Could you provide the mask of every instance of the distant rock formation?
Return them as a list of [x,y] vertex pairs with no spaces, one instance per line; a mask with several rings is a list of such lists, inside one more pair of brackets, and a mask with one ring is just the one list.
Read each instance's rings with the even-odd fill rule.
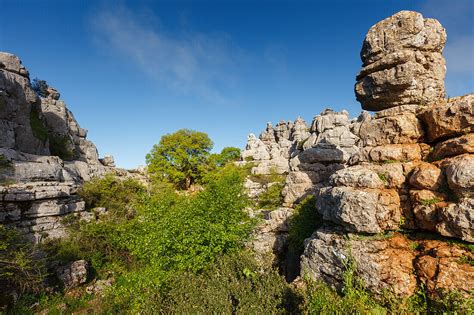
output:
[[65,234],[62,218],[71,213],[82,215],[86,213],[85,204],[76,194],[79,185],[95,176],[99,176],[113,170],[113,158],[109,157],[104,158],[103,163],[99,160],[97,150],[94,144],[86,139],[87,131],[79,126],[73,115],[67,108],[65,103],[59,99],[60,95],[56,89],[49,87],[44,98],[38,97],[31,86],[28,71],[17,57],[8,53],[0,52],[0,223],[15,227],[36,241],[46,237],[59,237]]
[[[258,139],[252,137],[242,155],[246,163],[254,163],[253,174],[268,174],[272,166],[280,174],[286,174],[286,183],[283,192],[286,207],[292,207],[309,194],[316,197],[316,211],[324,223],[306,242],[305,250],[301,258],[301,275],[326,282],[336,288],[341,288],[348,260],[355,261],[357,275],[363,279],[369,290],[380,296],[385,292],[398,297],[412,296],[422,284],[432,298],[454,289],[468,298],[473,298],[474,266],[460,260],[474,260],[474,252],[441,239],[447,237],[474,244],[474,94],[445,99],[444,83],[445,63],[441,52],[446,41],[446,32],[437,20],[424,18],[417,12],[402,11],[374,25],[367,34],[361,52],[363,68],[356,79],[355,92],[364,109],[377,112],[372,116],[364,111],[357,119],[350,119],[347,112],[336,112],[327,109],[314,118],[309,129],[300,118],[297,124],[280,123],[273,129],[270,123]],[[284,248],[280,239],[274,239],[275,244],[266,245],[267,250]],[[255,183],[251,184],[254,195],[261,193]]]

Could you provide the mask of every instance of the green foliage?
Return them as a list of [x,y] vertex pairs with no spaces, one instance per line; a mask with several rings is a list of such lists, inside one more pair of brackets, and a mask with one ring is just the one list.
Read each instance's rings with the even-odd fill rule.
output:
[[438,203],[439,202],[443,201],[442,199],[436,198],[433,198],[429,199],[424,199],[420,201],[421,204],[427,206]]
[[419,243],[415,242],[411,242],[410,244],[410,248],[413,250],[419,250],[421,246]]
[[285,179],[285,177],[284,176],[277,173],[276,169],[271,169],[271,173],[267,175],[263,174],[248,174],[248,177],[251,181],[259,183],[263,185],[267,185],[271,183],[284,183]]
[[428,311],[439,313],[448,313],[452,314],[456,313],[461,314],[472,314],[474,311],[474,300],[463,297],[462,293],[458,291],[439,291],[438,295],[439,297],[435,300],[431,300],[429,306]]
[[207,168],[206,173],[215,171],[219,168],[223,167],[228,163],[236,161],[240,158],[240,149],[233,147],[226,147],[222,149],[221,153],[217,154],[210,154],[207,160]]
[[356,274],[356,266],[353,259],[349,258],[344,263],[345,270],[343,274],[343,285],[340,296],[336,292],[328,287],[324,284],[308,281],[308,288],[307,297],[305,305],[305,313],[316,314],[366,314],[370,313],[385,314],[386,312],[384,308],[374,300],[372,296],[367,292],[361,279]]
[[461,256],[461,258],[459,260],[460,263],[463,264],[468,264],[472,266],[474,266],[474,259],[472,257],[466,256]]
[[266,209],[273,209],[278,207],[282,205],[283,201],[282,189],[284,188],[284,183],[280,182],[276,182],[268,185],[266,190],[258,196],[258,207]]
[[249,235],[253,225],[244,210],[248,203],[243,193],[243,175],[236,167],[229,167],[207,184],[206,188],[195,196],[163,195],[146,197],[137,209],[137,216],[123,231],[120,237],[133,256],[140,260],[154,265],[158,268],[165,270],[173,269],[198,271],[204,267],[208,262],[212,262],[219,254],[233,251],[241,247]]
[[317,230],[320,225],[322,224],[322,220],[318,214],[316,210],[316,200],[314,196],[308,196],[296,207],[293,215],[289,223],[289,243],[290,247],[298,253],[302,253],[304,249],[304,240],[312,235],[313,232]]
[[6,228],[4,225],[0,225],[0,282],[6,283],[10,286],[17,289],[21,292],[36,292],[40,290],[42,286],[42,282],[46,273],[43,261],[37,257],[37,248],[19,234],[17,230],[12,228]]
[[277,314],[287,311],[292,302],[297,302],[298,297],[293,293],[280,275],[274,270],[262,273],[251,255],[245,251],[220,257],[217,262],[211,265],[197,275],[189,272],[178,274],[170,279],[171,286],[164,296],[161,309],[155,309],[151,311],[177,314]]
[[394,160],[385,160],[384,159],[383,164],[390,164],[397,163],[400,161]]
[[[90,262],[98,277],[107,277],[112,271],[117,281],[110,291],[106,303],[108,309],[125,309],[135,312],[146,310],[152,300],[158,305],[164,291],[170,284],[170,278],[183,272],[197,274],[215,262],[218,257],[237,252],[241,249],[248,238],[254,226],[254,221],[250,219],[244,209],[248,205],[248,201],[243,192],[244,170],[230,163],[215,172],[208,174],[208,181],[204,190],[194,195],[187,195],[176,193],[167,186],[158,185],[152,188],[150,194],[146,194],[136,183],[119,180],[111,174],[100,180],[95,179],[84,186],[81,192],[89,207],[104,206],[116,213],[93,222],[74,226],[69,239],[50,244],[49,254],[56,260],[65,261],[85,259]],[[129,215],[131,207],[135,209],[133,215]]]
[[0,170],[12,168],[12,164],[4,155],[0,154]]
[[31,84],[32,89],[36,92],[37,95],[41,97],[46,97],[47,93],[48,85],[46,81],[45,80],[41,80],[37,78],[34,78]]
[[212,148],[213,144],[207,134],[201,132],[185,129],[181,129],[174,133],[165,135],[161,138],[159,144],[155,145],[150,153],[146,157],[149,173],[155,180],[162,181],[168,181],[174,184],[179,188],[183,189],[187,189],[194,183],[200,179],[205,171],[207,159]]
[[135,180],[131,179],[122,180],[112,174],[108,174],[102,178],[94,178],[90,181],[84,184],[79,191],[79,195],[84,199],[88,208],[101,207],[106,207],[109,213],[118,219],[133,215],[133,204],[140,199],[145,190],[144,186]]
[[381,181],[385,184],[387,184],[389,182],[388,179],[387,175],[383,173],[379,173],[378,176]]
[[220,157],[218,163],[219,166],[223,166],[229,162],[237,161],[240,157],[241,152],[239,148],[233,147],[226,147],[221,150]]
[[65,135],[54,135],[50,134],[49,137],[49,146],[51,154],[52,155],[60,157],[61,159],[66,161],[71,160],[74,158],[75,154],[74,149],[72,149],[72,143],[69,137]]
[[34,136],[44,142],[48,141],[48,131],[43,121],[40,116],[40,110],[36,107],[38,107],[38,104],[33,104],[33,105],[30,112],[30,125]]

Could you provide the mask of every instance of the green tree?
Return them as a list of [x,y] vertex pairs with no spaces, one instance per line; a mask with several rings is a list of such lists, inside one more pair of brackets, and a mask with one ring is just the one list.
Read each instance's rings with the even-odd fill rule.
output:
[[215,153],[210,155],[208,159],[208,172],[210,172],[214,171],[218,168],[225,166],[226,164],[230,162],[237,161],[240,157],[240,150],[239,148],[231,147],[226,147],[222,149],[221,153]]
[[149,174],[155,179],[162,181],[168,181],[183,189],[187,189],[194,183],[201,178],[205,171],[208,157],[213,146],[213,143],[205,133],[187,129],[181,129],[174,133],[165,135],[161,139],[159,144],[155,145],[150,153],[146,157]]
[[42,97],[46,97],[48,86],[47,82],[44,80],[40,80],[42,79],[34,78],[31,84],[32,88],[36,93],[37,95]]

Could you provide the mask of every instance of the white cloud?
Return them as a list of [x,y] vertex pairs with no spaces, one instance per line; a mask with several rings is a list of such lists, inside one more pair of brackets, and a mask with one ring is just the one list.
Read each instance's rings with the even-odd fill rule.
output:
[[225,105],[230,103],[222,93],[222,87],[233,84],[238,78],[237,72],[242,55],[241,51],[233,45],[229,37],[224,34],[215,34],[210,35],[192,32],[183,32],[170,34],[160,25],[152,14],[141,15],[122,6],[118,8],[100,11],[93,17],[92,22],[93,29],[101,46],[111,52],[120,54],[138,66],[140,70],[176,92],[194,95],[214,104]]

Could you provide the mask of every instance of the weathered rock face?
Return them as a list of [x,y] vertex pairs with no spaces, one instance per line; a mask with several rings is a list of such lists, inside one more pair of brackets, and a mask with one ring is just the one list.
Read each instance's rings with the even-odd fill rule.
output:
[[437,21],[423,18],[419,13],[403,11],[373,26],[368,33],[361,53],[363,68],[357,77],[356,94],[364,109],[378,111],[372,116],[365,112],[355,119],[350,119],[347,111],[335,112],[328,109],[315,117],[307,133],[298,119],[292,124],[281,122],[274,128],[270,125],[260,138],[272,159],[278,156],[275,146],[291,150],[280,152],[279,160],[288,162],[289,166],[283,191],[285,206],[292,207],[309,194],[316,197],[315,211],[324,223],[306,242],[305,250],[301,258],[301,275],[326,282],[339,289],[343,284],[343,275],[350,260],[356,264],[355,274],[363,279],[369,290],[380,296],[385,290],[399,297],[411,296],[422,285],[433,298],[443,290],[455,290],[473,299],[474,268],[467,262],[474,254],[463,247],[445,241],[432,239],[447,237],[474,244],[474,94],[444,100],[444,59],[441,54],[446,40],[445,31]]
[[413,272],[413,261],[416,254],[409,248],[410,242],[401,236],[392,237],[388,240],[364,237],[360,237],[353,234],[348,235],[340,231],[327,228],[322,228],[315,232],[312,238],[307,241],[305,251],[301,259],[302,273],[315,279],[321,279],[336,288],[341,288],[343,274],[346,270],[350,260],[354,261],[356,268],[356,274],[360,276],[366,284],[368,289],[379,294],[385,291],[391,292],[398,296],[408,296],[414,293],[417,285],[415,276]]
[[302,273],[315,279],[320,279],[336,288],[341,288],[343,273],[347,271],[351,261],[355,266],[355,274],[361,277],[369,290],[380,296],[389,292],[399,297],[411,296],[416,291],[418,283],[423,284],[432,298],[446,290],[455,290],[462,293],[465,297],[469,297],[474,283],[474,267],[465,262],[460,261],[461,257],[473,259],[474,255],[468,250],[439,241],[425,240],[414,242],[399,233],[388,237],[370,237],[344,233],[337,229],[321,228],[315,232],[312,238],[307,240],[306,248],[301,260]]
[[432,106],[422,113],[421,118],[425,125],[427,130],[427,139],[429,142],[438,141],[441,139],[451,138],[474,132],[474,94],[470,94],[460,97],[456,97]]
[[103,164],[99,159],[95,144],[86,139],[87,131],[81,128],[63,101],[59,100],[60,94],[56,89],[48,87],[43,98],[38,97],[30,84],[28,72],[17,57],[11,54],[0,52],[0,224],[15,227],[35,241],[40,241],[47,237],[61,237],[66,234],[62,219],[65,215],[72,214],[82,217],[87,215],[84,202],[77,196],[77,188],[84,181],[113,170],[113,159],[106,157]]
[[88,263],[84,260],[79,260],[71,263],[65,266],[59,267],[56,273],[58,278],[61,282],[65,288],[72,288],[82,284],[86,283],[87,279],[88,271]]
[[446,70],[444,57],[442,53],[446,40],[446,32],[439,22],[433,19],[424,19],[422,15],[416,12],[406,11],[401,11],[373,26],[367,34],[362,47],[361,56],[363,67],[358,76],[355,91],[357,100],[361,102],[363,109],[376,111],[386,108],[408,104],[430,103],[445,97],[444,80]]

